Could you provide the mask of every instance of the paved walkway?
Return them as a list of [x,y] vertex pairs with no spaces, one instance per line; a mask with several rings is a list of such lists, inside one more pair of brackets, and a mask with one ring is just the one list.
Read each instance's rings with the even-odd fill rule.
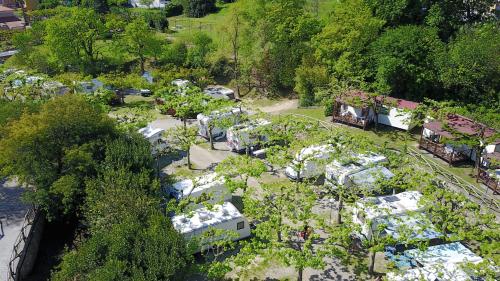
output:
[[0,228],[0,280],[7,280],[8,265],[13,247],[22,227],[24,216],[29,208],[27,204],[22,203],[20,199],[23,189],[19,187],[17,183],[13,181],[0,180],[0,220],[3,227],[3,234]]

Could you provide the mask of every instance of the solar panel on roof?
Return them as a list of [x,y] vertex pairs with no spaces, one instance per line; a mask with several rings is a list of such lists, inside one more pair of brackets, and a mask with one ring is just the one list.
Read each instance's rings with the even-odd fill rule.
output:
[[394,196],[388,196],[383,199],[387,202],[396,202],[400,200],[398,197]]

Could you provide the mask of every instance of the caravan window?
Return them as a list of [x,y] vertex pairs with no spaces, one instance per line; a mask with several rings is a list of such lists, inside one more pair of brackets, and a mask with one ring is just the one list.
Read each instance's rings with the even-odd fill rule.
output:
[[245,229],[244,228],[244,221],[240,221],[242,222],[238,222],[237,225],[237,230]]

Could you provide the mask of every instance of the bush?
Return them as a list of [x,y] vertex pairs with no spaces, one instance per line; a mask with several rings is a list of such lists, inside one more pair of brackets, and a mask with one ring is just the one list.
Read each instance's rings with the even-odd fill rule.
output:
[[182,2],[184,9],[185,14],[189,17],[195,17],[197,18],[202,17],[216,10],[216,0],[183,0]]
[[162,11],[158,10],[151,10],[147,9],[143,14],[144,20],[148,23],[151,28],[155,28],[159,31],[163,31],[168,28],[169,24],[168,22],[166,13]]
[[172,64],[177,66],[181,66],[185,64],[187,56],[187,45],[182,42],[174,42],[173,44],[165,45],[164,46],[161,55],[160,61],[165,64]]
[[165,6],[164,11],[166,17],[170,17],[182,15],[183,11],[183,6],[180,4],[178,4],[172,3],[171,2]]

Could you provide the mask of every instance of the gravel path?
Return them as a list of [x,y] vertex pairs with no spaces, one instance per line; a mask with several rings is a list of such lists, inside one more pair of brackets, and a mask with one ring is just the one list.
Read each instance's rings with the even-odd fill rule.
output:
[[267,113],[274,114],[289,110],[298,108],[298,99],[293,99],[291,100],[286,100],[270,106],[265,106],[260,108],[261,111]]

